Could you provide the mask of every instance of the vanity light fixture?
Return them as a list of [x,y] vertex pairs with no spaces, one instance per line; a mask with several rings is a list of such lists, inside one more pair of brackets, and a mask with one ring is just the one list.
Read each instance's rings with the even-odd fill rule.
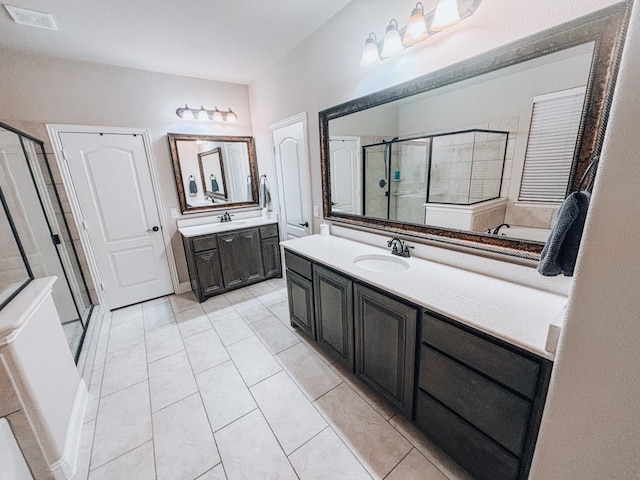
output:
[[227,110],[220,110],[216,107],[212,110],[207,110],[202,105],[200,109],[194,109],[185,104],[185,106],[177,109],[176,113],[179,118],[186,120],[211,121],[226,123],[237,123],[237,114],[230,108]]
[[397,20],[394,18],[390,20],[389,24],[386,28],[386,32],[383,41],[383,46],[381,54],[381,58],[387,58],[395,55],[403,51],[404,48],[402,42],[400,34],[398,30],[398,25]]
[[401,29],[395,19],[391,19],[386,29],[385,35],[382,41],[378,43],[376,35],[371,32],[365,42],[360,65],[366,67],[375,65],[388,58],[398,54],[447,28],[472,15],[483,0],[439,0],[434,9],[425,12],[423,3],[418,1],[411,12],[407,25]]

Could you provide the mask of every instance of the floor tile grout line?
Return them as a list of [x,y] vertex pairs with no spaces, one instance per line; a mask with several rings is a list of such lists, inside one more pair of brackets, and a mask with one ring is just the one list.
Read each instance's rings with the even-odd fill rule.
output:
[[383,478],[382,480],[387,479],[400,464],[404,459],[408,457],[411,452],[415,450],[417,451],[416,447],[410,442],[408,443],[411,445],[411,449],[399,460]]
[[146,330],[145,325],[144,308],[142,321],[143,331],[143,336],[145,343],[145,359],[147,372],[148,392],[148,399],[150,419],[151,434],[152,450],[153,454],[154,474],[155,479],[157,480],[158,474],[158,469],[156,451],[156,442],[154,429],[153,414],[153,409],[151,401],[151,379],[150,375],[148,354],[147,341],[147,328]]
[[[360,459],[358,455],[354,452],[352,448],[336,431],[333,425],[327,416],[318,408],[317,401],[339,387],[344,384],[352,390],[354,389],[338,376],[340,383],[318,397],[314,400],[309,400],[300,387],[291,376],[289,372],[284,368],[282,368],[296,386],[300,389],[303,395],[323,419],[327,425],[322,431],[317,433],[313,438],[314,438],[327,429],[331,429],[336,436],[359,464],[361,465],[364,470],[372,479],[374,478],[369,471],[369,470]],[[312,440],[310,438],[305,444]],[[309,352],[315,355],[310,349]],[[291,452],[290,456],[295,452]],[[301,445],[298,449],[302,447]]]
[[299,450],[328,429],[331,429],[331,426],[327,423],[323,429],[313,435],[308,439],[289,453],[289,454],[284,453],[289,457],[293,455]]
[[[149,443],[153,443],[153,439],[149,439],[138,445],[133,447],[127,451],[122,453],[97,467],[89,470],[89,475],[94,472],[106,466],[128,454],[137,449]],[[72,477],[72,480],[76,480],[75,477]]]
[[[198,396],[207,420],[208,427],[219,459],[226,477],[226,473],[219,447],[215,438],[215,433],[213,430],[209,416],[199,384],[197,380],[197,375],[194,370],[192,361],[188,353],[187,347],[185,343],[185,338],[180,334],[181,341],[183,345],[184,350],[196,387],[196,392],[192,396],[197,394]],[[216,335],[217,333],[205,311],[205,315]],[[221,346],[226,349],[221,340],[220,341]],[[207,473],[208,472],[203,472],[198,478]],[[210,469],[211,471],[217,464]]]
[[[100,380],[100,384],[98,396],[98,404],[96,408],[96,415],[93,433],[91,441],[91,446],[89,454],[87,473],[88,478],[92,468],[91,468],[93,461],[93,453],[95,446],[96,435],[98,424],[98,419],[100,412],[100,408],[102,404],[102,389],[104,378],[104,374],[108,355],[107,354],[110,340],[112,323],[111,325],[112,315],[110,311],[104,315],[102,321],[104,322],[108,315],[109,322],[108,327],[108,332],[106,333],[107,339],[105,357],[104,363],[102,367],[102,376]],[[96,371],[94,370],[92,374]]]
[[[457,480],[453,479],[445,472],[433,461],[432,462],[431,456],[424,453],[422,451],[414,442],[390,421],[392,419],[389,419],[388,424],[393,428],[415,449],[441,473],[449,480]],[[391,418],[393,418],[397,415],[401,415],[401,413],[399,412]],[[413,426],[413,424],[410,425]]]

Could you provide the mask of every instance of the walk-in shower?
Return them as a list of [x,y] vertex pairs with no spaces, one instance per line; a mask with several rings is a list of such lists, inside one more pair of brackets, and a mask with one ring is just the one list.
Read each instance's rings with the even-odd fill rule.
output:
[[[53,289],[53,299],[62,322],[69,345],[74,357],[78,357],[91,312],[92,306],[87,287],[62,207],[59,194],[45,152],[43,142],[0,122],[0,194],[3,212],[2,245],[0,249],[0,290],[7,292],[7,299],[16,289],[14,276],[24,270],[33,278],[57,276]],[[12,245],[22,245],[19,250]]]
[[362,146],[364,192],[363,199],[363,211],[366,216],[415,223],[424,223],[425,205],[434,203],[441,204],[470,205],[497,198],[500,194],[508,137],[508,132],[482,129],[474,129],[400,139],[396,138]]

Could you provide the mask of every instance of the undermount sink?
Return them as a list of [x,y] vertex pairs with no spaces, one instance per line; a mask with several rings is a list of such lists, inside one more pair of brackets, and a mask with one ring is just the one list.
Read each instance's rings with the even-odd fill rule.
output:
[[354,264],[366,270],[383,273],[400,272],[409,268],[409,264],[405,261],[399,258],[383,255],[373,254],[356,257],[353,261]]
[[216,224],[216,228],[231,227],[243,225],[247,222],[246,221],[238,220],[233,220],[229,222],[221,222]]

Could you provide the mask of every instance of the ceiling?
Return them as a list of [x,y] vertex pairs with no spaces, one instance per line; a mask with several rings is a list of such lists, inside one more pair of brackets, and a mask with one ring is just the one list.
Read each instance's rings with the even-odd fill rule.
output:
[[345,6],[350,0],[86,0],[9,0],[10,5],[52,14],[58,27],[57,31],[39,29],[14,23],[4,8],[0,8],[0,48],[40,55],[141,69],[151,71],[246,84],[251,83]]

